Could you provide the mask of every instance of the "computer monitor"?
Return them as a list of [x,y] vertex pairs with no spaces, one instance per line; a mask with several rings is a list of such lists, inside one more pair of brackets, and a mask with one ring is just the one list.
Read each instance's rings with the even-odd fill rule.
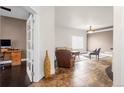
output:
[[0,39],[0,47],[3,48],[11,48],[11,40],[9,39]]

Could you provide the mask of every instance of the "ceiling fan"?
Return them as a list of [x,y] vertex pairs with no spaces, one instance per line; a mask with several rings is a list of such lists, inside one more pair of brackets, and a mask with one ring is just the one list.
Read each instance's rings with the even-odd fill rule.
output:
[[95,31],[96,30],[91,27],[93,26],[90,26],[89,30],[86,31],[89,33],[94,33]]
[[1,9],[11,12],[11,9],[3,6],[0,6],[0,10]]
[[93,29],[91,25],[89,30],[87,30],[87,33],[94,33],[99,31],[104,30],[112,29],[114,27],[112,26],[108,26],[99,28]]

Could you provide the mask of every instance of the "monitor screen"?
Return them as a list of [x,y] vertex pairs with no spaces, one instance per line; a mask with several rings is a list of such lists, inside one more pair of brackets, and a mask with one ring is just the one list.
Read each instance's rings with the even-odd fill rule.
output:
[[11,40],[7,39],[1,39],[0,41],[1,45],[0,43],[1,47],[10,47],[11,45]]

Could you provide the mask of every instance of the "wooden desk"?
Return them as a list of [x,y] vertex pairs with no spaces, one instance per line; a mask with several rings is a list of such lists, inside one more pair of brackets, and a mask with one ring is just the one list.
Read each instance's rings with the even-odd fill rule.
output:
[[19,49],[1,49],[1,51],[4,55],[5,58],[6,55],[9,56],[12,61],[12,66],[17,65],[21,65],[21,50]]

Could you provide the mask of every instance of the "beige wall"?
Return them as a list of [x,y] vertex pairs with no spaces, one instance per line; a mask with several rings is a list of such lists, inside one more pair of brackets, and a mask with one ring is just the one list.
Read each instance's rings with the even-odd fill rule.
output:
[[[59,27],[56,26],[55,31],[55,47],[65,47],[72,48],[72,37],[75,36],[83,37],[83,45],[82,50],[86,51],[86,49],[87,45],[86,47],[87,36],[86,31],[85,31],[74,29],[69,28]],[[63,37],[64,35],[64,39]]]
[[101,51],[110,51],[110,48],[113,48],[113,31],[107,31],[105,32],[101,32],[92,34],[88,34],[88,44],[87,42],[88,46],[88,50],[94,50],[96,48],[101,48]]
[[24,20],[7,17],[3,17],[2,15],[1,20],[1,33],[0,38],[7,39],[11,39],[12,41],[12,46],[13,48],[17,48],[22,49],[22,56],[25,57],[26,45],[26,21]]

